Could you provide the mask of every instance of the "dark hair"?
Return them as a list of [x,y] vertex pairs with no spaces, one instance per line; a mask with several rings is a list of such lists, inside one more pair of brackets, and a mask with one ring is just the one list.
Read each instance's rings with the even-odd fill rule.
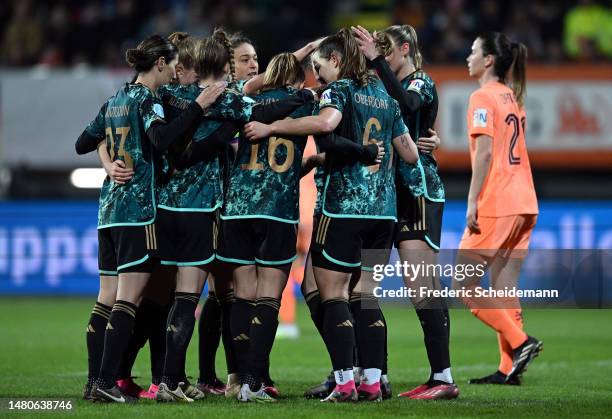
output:
[[343,28],[335,34],[327,37],[320,43],[317,49],[318,53],[322,58],[329,59],[332,53],[334,52],[340,55],[340,64],[339,79],[348,78],[354,80],[364,87],[368,83],[369,76],[364,55],[360,51],[358,45],[353,35],[348,28]]
[[268,65],[264,74],[263,85],[264,90],[272,89],[291,85],[305,81],[305,73],[298,60],[292,53],[284,52],[273,57]]
[[238,48],[241,45],[246,43],[252,45],[254,48],[254,44],[251,39],[247,37],[240,32],[238,32],[233,34],[230,38],[231,44],[234,49]]
[[235,76],[235,67],[232,47],[231,42],[224,31],[220,30],[215,30],[213,35],[198,42],[196,49],[196,62],[195,69],[201,79],[204,79],[212,75],[214,77],[220,77],[224,72],[226,63],[229,63],[230,71],[230,81],[234,80]]
[[189,34],[185,32],[174,32],[167,38],[178,48],[178,60],[181,65],[186,69],[194,69],[196,60],[196,47],[197,43],[195,39]]
[[156,34],[148,37],[140,43],[137,47],[126,51],[125,56],[127,64],[138,72],[146,72],[152,68],[160,57],[164,57],[167,63],[171,62],[177,55],[177,47],[168,39]]
[[506,83],[508,76],[511,71],[512,81],[512,88],[519,104],[523,105],[526,88],[526,72],[527,50],[526,46],[522,43],[512,42],[505,34],[497,32],[492,32],[477,37],[481,40],[483,55],[491,55],[495,56],[494,69],[494,74],[498,77],[501,82]]
[[422,66],[422,56],[419,48],[416,30],[410,25],[404,24],[406,25],[397,25],[391,26],[377,33],[376,40],[376,45],[380,52],[386,56],[390,54],[392,50],[392,45],[389,39],[390,37],[396,46],[400,46],[405,43],[408,43],[409,47],[409,55],[415,67],[419,70]]

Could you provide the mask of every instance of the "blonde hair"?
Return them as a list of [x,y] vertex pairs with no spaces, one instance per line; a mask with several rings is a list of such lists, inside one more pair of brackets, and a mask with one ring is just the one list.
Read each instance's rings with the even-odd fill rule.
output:
[[189,34],[185,32],[173,32],[168,38],[178,49],[178,62],[183,65],[184,68],[189,69],[195,69],[196,59],[196,53],[197,41]]
[[305,79],[305,73],[296,57],[291,53],[286,52],[274,56],[268,65],[264,74],[263,85],[263,90],[267,90],[295,84],[303,82]]
[[404,24],[406,25],[397,25],[391,26],[377,33],[376,40],[376,46],[382,54],[386,56],[391,53],[393,46],[392,41],[398,47],[407,42],[409,46],[409,56],[416,68],[419,69],[422,67],[422,55],[419,49],[417,33],[415,29],[410,25]]

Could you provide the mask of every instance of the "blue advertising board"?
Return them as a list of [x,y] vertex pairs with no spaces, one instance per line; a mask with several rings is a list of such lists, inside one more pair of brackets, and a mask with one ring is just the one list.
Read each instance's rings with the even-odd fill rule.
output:
[[[96,228],[97,202],[60,202],[22,201],[22,202],[0,202],[0,295],[33,295],[37,294],[66,295],[85,295],[98,293],[97,243],[97,232]],[[540,215],[531,242],[531,249],[612,249],[612,201],[546,201],[540,203]],[[442,249],[456,249],[462,234],[465,223],[465,202],[449,201],[445,207]]]

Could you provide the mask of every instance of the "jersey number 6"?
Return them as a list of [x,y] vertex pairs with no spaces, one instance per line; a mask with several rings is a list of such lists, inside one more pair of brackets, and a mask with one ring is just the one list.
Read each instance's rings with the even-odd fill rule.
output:
[[[374,138],[370,138],[371,128],[374,127],[377,131],[381,131],[382,127],[378,119],[374,117],[372,117],[367,120],[364,130],[363,135],[362,145],[366,146],[370,144],[376,144],[379,140]],[[378,172],[380,168],[380,164],[372,165],[367,167],[371,174]],[[393,163],[393,148],[391,148],[390,158],[388,167],[391,168]]]

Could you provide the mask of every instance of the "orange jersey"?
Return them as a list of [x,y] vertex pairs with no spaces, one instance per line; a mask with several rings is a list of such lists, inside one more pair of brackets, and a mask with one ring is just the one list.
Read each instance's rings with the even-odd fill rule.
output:
[[496,217],[524,214],[538,214],[538,205],[524,136],[525,120],[525,112],[519,106],[512,90],[504,84],[497,82],[489,82],[473,93],[470,98],[467,119],[471,163],[473,168],[476,151],[476,138],[481,135],[486,135],[492,138],[492,152],[490,169],[479,196],[477,206],[479,216]]

